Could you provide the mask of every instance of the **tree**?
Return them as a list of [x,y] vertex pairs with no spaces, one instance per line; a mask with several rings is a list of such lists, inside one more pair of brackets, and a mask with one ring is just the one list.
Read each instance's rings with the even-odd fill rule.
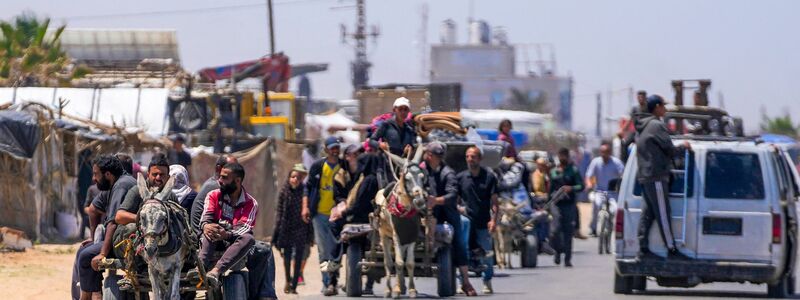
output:
[[0,21],[0,77],[0,85],[9,86],[54,86],[68,84],[70,80],[82,77],[89,73],[89,69],[84,66],[77,66],[71,62],[65,51],[61,47],[60,38],[65,28],[65,24],[48,34],[50,19],[45,19],[41,21],[32,13],[24,13],[14,18],[13,22]]
[[539,113],[546,113],[546,96],[544,92],[535,93],[531,93],[530,90],[523,90],[513,87],[510,90],[511,94],[508,99],[507,103],[497,108],[503,109],[522,110]]
[[771,118],[765,114],[762,114],[762,118],[761,129],[762,131],[770,133],[786,135],[794,138],[797,137],[800,132],[799,128],[793,122],[789,114],[785,113],[782,117],[780,116]]

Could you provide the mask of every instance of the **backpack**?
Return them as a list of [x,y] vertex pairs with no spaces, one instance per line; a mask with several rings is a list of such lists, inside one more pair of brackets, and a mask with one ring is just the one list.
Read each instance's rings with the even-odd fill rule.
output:
[[[395,115],[391,112],[387,112],[389,113],[384,113],[377,116],[372,119],[369,126],[367,128],[367,137],[371,137],[378,129],[382,124],[388,120],[392,119]],[[409,113],[404,122],[410,122],[413,118],[413,114]]]
[[386,120],[390,120],[393,116],[393,113],[389,112],[391,113],[387,113],[381,114],[373,118],[367,128],[367,136],[370,137],[375,133]]

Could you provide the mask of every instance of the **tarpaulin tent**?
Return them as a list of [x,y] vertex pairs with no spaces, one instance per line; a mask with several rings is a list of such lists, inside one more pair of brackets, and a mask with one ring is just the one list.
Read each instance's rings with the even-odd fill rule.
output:
[[78,237],[79,229],[78,223],[82,200],[78,198],[78,160],[88,160],[99,154],[109,154],[125,152],[133,155],[165,147],[160,141],[149,139],[143,132],[131,131],[64,114],[59,118],[58,113],[46,106],[34,102],[2,107],[0,111],[0,184],[0,226],[7,226],[24,231],[31,238],[41,241],[69,241]]
[[[239,163],[243,165],[246,173],[243,185],[247,192],[253,196],[258,203],[259,207],[254,234],[256,238],[265,239],[271,236],[274,229],[279,190],[287,178],[290,171],[295,163],[301,162],[301,155],[304,145],[291,143],[280,140],[268,139],[258,145],[246,150],[231,154],[238,158]],[[194,154],[190,176],[196,187],[214,174],[214,167],[218,154],[203,151],[199,151]]]

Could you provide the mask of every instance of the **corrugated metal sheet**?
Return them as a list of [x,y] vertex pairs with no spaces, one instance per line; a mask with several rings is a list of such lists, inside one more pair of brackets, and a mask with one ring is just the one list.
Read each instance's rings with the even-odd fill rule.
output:
[[149,58],[172,59],[176,62],[180,62],[176,30],[132,30],[128,29],[120,30],[98,29],[67,29],[62,33],[61,40],[62,46],[71,57],[83,61],[138,61]]

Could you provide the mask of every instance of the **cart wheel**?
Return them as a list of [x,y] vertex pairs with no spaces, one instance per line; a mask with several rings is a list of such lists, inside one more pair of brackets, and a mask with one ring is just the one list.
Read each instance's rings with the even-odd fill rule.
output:
[[538,258],[538,241],[536,236],[532,234],[527,234],[522,242],[521,253],[520,257],[521,259],[521,266],[524,268],[534,268],[537,266]]
[[438,251],[437,260],[438,267],[437,282],[437,292],[440,297],[449,297],[455,295],[456,287],[456,277],[455,270],[452,259],[452,246],[444,246]]
[[358,264],[361,260],[362,256],[362,248],[360,243],[354,242],[356,243],[349,243],[347,249],[347,254],[346,287],[346,295],[349,297],[360,297],[362,294],[362,275],[361,270]]

